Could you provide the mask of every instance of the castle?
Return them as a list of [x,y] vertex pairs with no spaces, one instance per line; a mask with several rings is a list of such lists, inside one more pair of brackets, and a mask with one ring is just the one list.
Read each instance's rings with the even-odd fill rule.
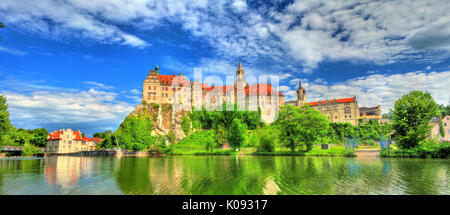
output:
[[171,104],[175,102],[184,105],[186,110],[191,110],[193,106],[199,108],[204,107],[211,108],[208,110],[214,110],[221,107],[224,101],[228,104],[240,104],[245,105],[242,110],[261,111],[262,120],[267,123],[271,123],[277,118],[278,108],[287,104],[300,107],[306,104],[326,115],[331,122],[347,122],[357,126],[360,118],[361,120],[374,119],[382,121],[381,112],[381,106],[371,107],[359,107],[355,97],[310,102],[306,102],[306,91],[299,82],[297,92],[297,100],[293,101],[285,102],[285,97],[281,92],[277,92],[270,84],[255,84],[249,85],[245,78],[245,73],[240,60],[239,62],[233,86],[210,86],[204,83],[200,83],[196,81],[192,82],[182,75],[160,75],[158,66],[153,70],[150,71],[143,83],[142,98],[143,102],[147,103],[162,104]]
[[284,95],[273,88],[271,84],[248,84],[245,78],[245,73],[240,60],[239,62],[233,86],[211,86],[204,83],[200,83],[196,81],[192,82],[180,73],[179,75],[165,75],[159,74],[159,69],[158,65],[154,70],[150,71],[143,83],[142,98],[144,103],[165,104],[171,104],[175,102],[185,105],[185,109],[189,110],[193,107],[199,108],[204,107],[214,110],[222,107],[223,101],[227,104],[242,104],[241,110],[250,110],[254,111],[261,110],[262,120],[268,123],[272,122],[276,119],[276,115],[279,107],[284,105]]
[[328,100],[320,101],[322,100],[311,102],[306,102],[306,90],[302,86],[300,80],[299,82],[297,92],[297,100],[293,101],[285,102],[288,104],[295,106],[302,106],[306,104],[326,115],[330,122],[347,122],[353,125],[358,125],[360,119],[364,120],[373,119],[383,122],[381,112],[381,106],[379,105],[375,107],[359,107],[356,97],[344,98]]

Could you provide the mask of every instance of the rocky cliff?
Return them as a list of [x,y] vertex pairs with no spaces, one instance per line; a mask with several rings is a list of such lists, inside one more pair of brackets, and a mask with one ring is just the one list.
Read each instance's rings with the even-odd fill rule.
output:
[[169,135],[169,131],[173,131],[175,135],[175,140],[178,141],[186,137],[181,127],[181,123],[183,116],[188,115],[188,111],[181,111],[177,112],[173,111],[172,106],[168,104],[159,105],[153,104],[146,104],[144,105],[137,105],[135,110],[131,114],[139,115],[144,114],[149,116],[153,121],[154,126],[153,127],[152,135],[164,135],[166,138],[168,144],[171,144],[168,137]]

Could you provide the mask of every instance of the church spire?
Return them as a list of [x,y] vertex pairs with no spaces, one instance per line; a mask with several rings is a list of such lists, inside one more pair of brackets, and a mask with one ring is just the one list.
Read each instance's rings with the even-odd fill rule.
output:
[[237,71],[243,71],[242,64],[241,65],[241,60],[239,57],[239,62]]

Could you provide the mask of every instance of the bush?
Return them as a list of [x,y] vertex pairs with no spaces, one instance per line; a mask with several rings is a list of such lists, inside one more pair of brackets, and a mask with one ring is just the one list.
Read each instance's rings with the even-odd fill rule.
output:
[[40,149],[35,146],[29,143],[25,143],[24,148],[23,146],[22,154],[25,156],[32,156],[36,154],[40,153]]
[[116,140],[121,149],[136,151],[144,151],[154,147],[153,146],[155,143],[157,138],[151,135],[153,128],[153,123],[149,116],[145,115],[128,115],[125,119],[121,124],[118,130],[112,134],[108,135],[106,139],[101,142],[98,147],[101,148],[116,148]]
[[181,124],[182,129],[185,134],[188,135],[190,130],[191,130],[191,124],[189,118],[187,116],[183,116]]
[[175,142],[175,138],[176,138],[174,133],[171,129],[168,133],[168,138],[171,144],[174,144]]
[[210,138],[212,138],[214,141],[214,130],[200,130],[193,133],[181,140],[176,144],[178,146],[176,147],[195,148],[199,149],[197,148],[205,149],[207,144],[206,140]]
[[450,156],[450,143],[446,142],[440,144],[433,141],[427,141],[422,143],[418,146],[414,148],[410,149],[399,149],[395,150],[391,149],[389,150],[385,149],[380,152],[381,157],[399,157],[422,158],[449,158]]

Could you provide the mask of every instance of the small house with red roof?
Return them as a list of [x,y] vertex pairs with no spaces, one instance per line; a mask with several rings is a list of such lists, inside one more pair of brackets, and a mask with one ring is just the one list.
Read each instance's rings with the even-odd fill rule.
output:
[[69,128],[65,129],[56,130],[50,133],[47,138],[47,145],[46,152],[54,154],[62,154],[73,153],[83,151],[92,151],[96,150],[96,145],[103,140],[100,138],[92,138],[82,137],[80,131],[74,131]]

